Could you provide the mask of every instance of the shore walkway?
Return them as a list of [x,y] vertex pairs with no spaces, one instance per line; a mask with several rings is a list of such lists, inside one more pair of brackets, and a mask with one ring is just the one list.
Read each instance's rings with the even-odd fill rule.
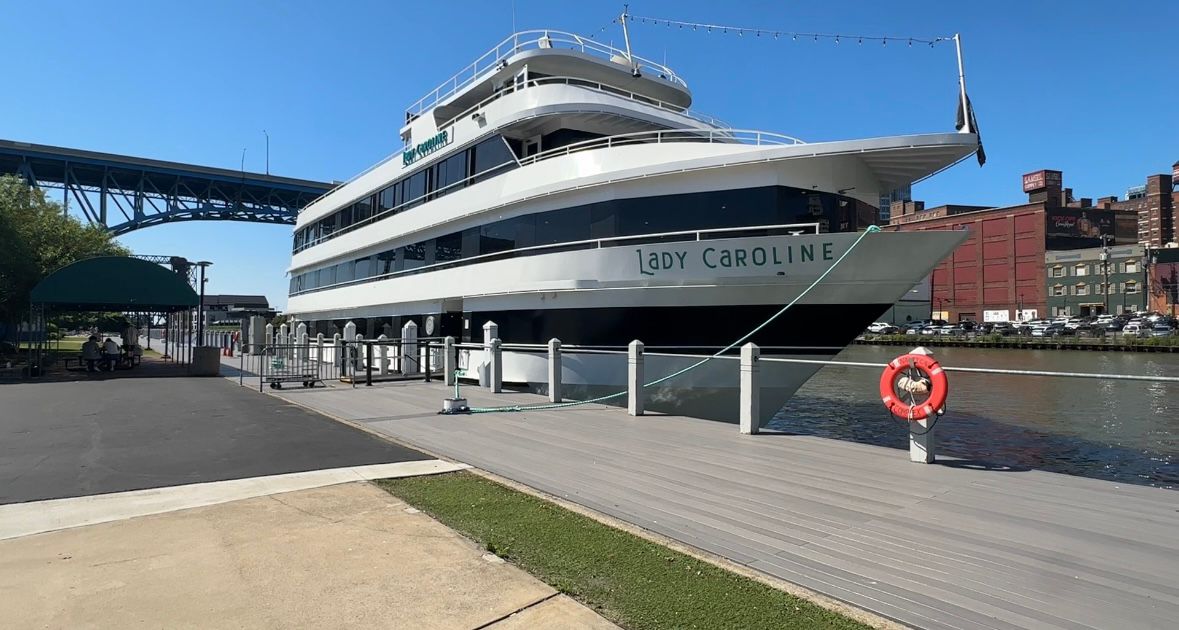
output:
[[[449,416],[435,415],[449,390],[440,383],[412,382],[365,387],[283,391],[276,396],[386,434],[403,443],[483,469],[906,624],[923,628],[1171,628],[1179,611],[1179,492],[1027,470],[988,467],[985,452],[975,461],[947,460],[934,465],[910,464],[905,451],[812,437],[783,434],[740,435],[735,425],[673,416],[629,417],[624,410],[598,405],[555,410]],[[491,394],[473,386],[462,390],[473,406],[535,403],[543,397],[520,393]]]

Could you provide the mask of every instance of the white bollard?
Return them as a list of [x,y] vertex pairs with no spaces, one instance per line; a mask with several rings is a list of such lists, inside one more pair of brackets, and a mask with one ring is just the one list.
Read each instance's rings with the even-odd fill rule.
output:
[[455,372],[456,370],[455,340],[453,336],[448,336],[444,338],[443,357],[443,362],[444,382],[446,386],[453,386],[457,379]]
[[388,347],[387,343],[388,339],[385,334],[380,334],[377,339],[378,344],[378,358],[377,373],[382,376],[387,374],[388,370]]
[[759,434],[760,422],[760,349],[756,344],[750,342],[741,347],[740,356],[740,434]]
[[402,338],[400,358],[403,375],[415,375],[419,373],[418,359],[417,324],[411,320],[406,323],[402,329]]
[[334,333],[332,339],[333,366],[338,368],[343,366],[343,349],[342,338],[339,333]]
[[502,360],[501,341],[497,338],[491,340],[490,346],[491,356],[489,367],[489,376],[491,393],[502,393]]
[[296,345],[294,359],[299,362],[305,362],[307,358],[307,352],[303,349],[308,346],[308,338],[307,327],[304,322],[299,322],[293,329],[293,334],[292,345]]
[[628,345],[628,377],[627,381],[628,397],[628,413],[632,416],[641,416],[644,412],[644,397],[642,389],[644,382],[644,345],[641,341],[635,340]]
[[562,380],[561,343],[558,338],[552,338],[548,343],[548,380],[549,400],[553,403],[558,403],[562,402]]
[[286,358],[287,350],[286,346],[290,343],[289,336],[289,325],[285,323],[279,326],[279,331],[276,336],[276,345],[284,347],[279,353]]
[[[922,420],[909,422],[909,453],[911,462],[928,464],[935,462],[935,454],[936,442],[935,433],[931,428],[931,424],[936,422],[936,416]],[[932,356],[932,352],[924,347],[917,347],[910,351],[911,354],[919,354]]]
[[325,362],[325,342],[323,333],[317,333],[316,338],[317,351],[316,356],[316,361],[321,364]]
[[498,338],[498,325],[491,321],[487,321],[483,326],[483,346],[484,348],[483,357],[480,365],[476,367],[480,387],[491,387],[489,374],[491,358],[491,340]]

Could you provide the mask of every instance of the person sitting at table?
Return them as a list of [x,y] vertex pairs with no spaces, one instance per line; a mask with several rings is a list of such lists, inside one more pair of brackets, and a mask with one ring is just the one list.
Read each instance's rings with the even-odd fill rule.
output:
[[103,351],[103,359],[108,367],[108,371],[114,372],[121,355],[121,351],[117,343],[116,343],[109,337],[104,340],[102,351]]
[[87,372],[96,372],[96,362],[102,359],[102,353],[96,337],[92,335],[82,344],[81,351],[82,359],[87,363]]

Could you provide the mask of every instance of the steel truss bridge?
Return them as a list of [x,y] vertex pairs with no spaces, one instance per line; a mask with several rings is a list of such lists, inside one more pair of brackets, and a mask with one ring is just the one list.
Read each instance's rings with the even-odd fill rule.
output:
[[32,186],[63,191],[65,212],[75,205],[88,221],[118,235],[142,228],[173,222],[199,220],[223,220],[294,225],[298,211],[332,188],[334,184],[269,175],[4,140],[0,140],[0,174],[17,174]]

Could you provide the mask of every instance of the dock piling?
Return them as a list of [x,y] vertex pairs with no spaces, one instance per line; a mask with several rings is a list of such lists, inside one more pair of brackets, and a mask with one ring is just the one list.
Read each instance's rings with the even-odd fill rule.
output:
[[754,435],[759,433],[760,425],[760,348],[755,344],[750,342],[741,347],[740,356],[740,422],[740,433]]
[[634,340],[628,346],[628,377],[627,381],[628,399],[628,413],[632,416],[642,416],[644,412],[644,398],[642,389],[644,381],[644,344],[638,340]]
[[561,380],[562,376],[561,353],[561,341],[557,338],[551,338],[548,343],[548,387],[549,401],[552,403],[558,403],[562,402],[562,387]]
[[457,379],[455,372],[456,368],[455,343],[455,338],[451,336],[444,337],[443,363],[444,381],[446,386],[454,386]]
[[489,368],[489,383],[492,393],[502,393],[502,358],[501,341],[497,338],[493,338],[490,344],[491,356]]
[[[937,421],[937,415],[923,420],[914,420],[909,422],[909,454],[911,462],[929,464],[935,461],[936,436],[933,427]],[[910,353],[932,356],[932,352],[924,347],[918,347],[911,350]]]

